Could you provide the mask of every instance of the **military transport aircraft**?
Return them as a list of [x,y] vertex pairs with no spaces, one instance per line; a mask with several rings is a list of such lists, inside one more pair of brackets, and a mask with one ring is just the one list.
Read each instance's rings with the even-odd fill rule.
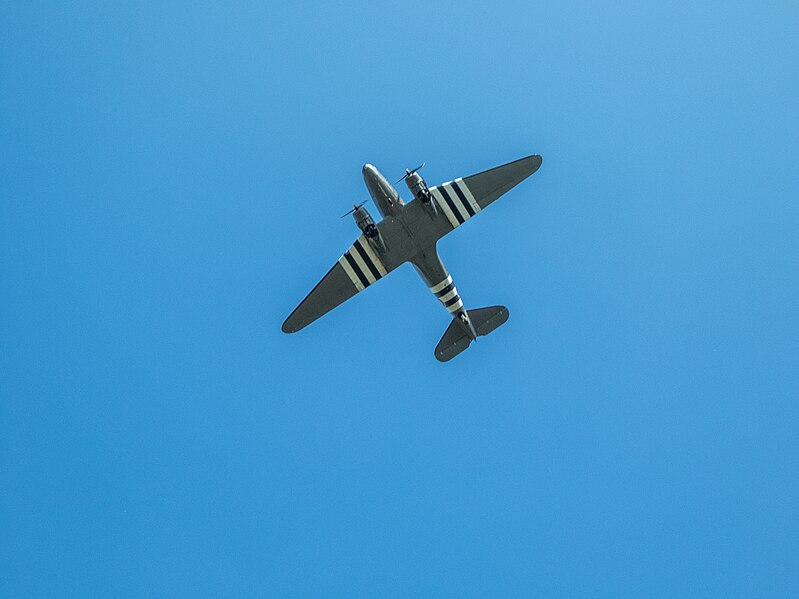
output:
[[463,351],[479,336],[485,336],[508,320],[509,312],[503,305],[466,311],[451,277],[441,262],[436,249],[437,241],[474,216],[538,169],[543,161],[540,155],[532,155],[477,174],[429,187],[417,172],[424,164],[406,172],[400,181],[405,181],[414,199],[406,205],[395,189],[372,164],[364,165],[362,171],[367,188],[383,219],[376,224],[362,202],[344,215],[352,214],[362,233],[325,276],[283,323],[282,330],[286,333],[296,332],[344,302],[406,262],[411,262],[430,290],[451,315],[453,319],[435,350],[438,361],[447,361]]

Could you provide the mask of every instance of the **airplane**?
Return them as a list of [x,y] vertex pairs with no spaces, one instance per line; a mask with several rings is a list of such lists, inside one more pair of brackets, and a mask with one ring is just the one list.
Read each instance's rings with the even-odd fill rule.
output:
[[509,314],[507,307],[499,306],[466,310],[453,281],[438,255],[436,245],[439,240],[476,215],[501,196],[538,170],[542,162],[541,155],[532,155],[485,171],[430,187],[418,173],[425,163],[413,169],[406,169],[405,175],[396,183],[405,182],[414,199],[406,204],[396,190],[374,166],[367,163],[362,168],[363,178],[373,201],[384,219],[376,223],[362,203],[356,204],[342,218],[352,214],[361,234],[357,239],[283,323],[281,330],[287,334],[297,332],[407,262],[412,264],[430,290],[452,317],[452,321],[435,349],[434,355],[441,362],[449,361],[467,348],[477,337],[487,335],[507,321]]

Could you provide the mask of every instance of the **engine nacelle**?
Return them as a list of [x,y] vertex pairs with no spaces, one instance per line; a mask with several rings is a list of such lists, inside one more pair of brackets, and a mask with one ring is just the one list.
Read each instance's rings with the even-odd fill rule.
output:
[[353,215],[355,222],[369,242],[376,250],[384,251],[386,248],[385,243],[380,232],[371,216],[366,208],[361,205],[354,210]]
[[409,173],[405,179],[407,186],[415,198],[428,203],[431,199],[429,188],[423,178],[418,173],[414,172],[413,173]]
[[425,181],[416,171],[412,172],[409,172],[405,178],[405,181],[407,186],[415,198],[422,202],[425,207],[429,209],[435,214],[437,212],[437,208],[430,191]]

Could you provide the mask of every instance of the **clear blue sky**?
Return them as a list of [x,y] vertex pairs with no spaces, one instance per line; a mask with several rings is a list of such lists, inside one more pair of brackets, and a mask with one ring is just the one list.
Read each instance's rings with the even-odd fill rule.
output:
[[[799,597],[799,168],[799,4],[763,3],[489,3],[268,3],[3,3],[0,31],[0,597],[432,596],[519,597]],[[540,171],[439,245],[467,307],[507,304],[510,322],[450,363],[438,364],[432,354],[449,317],[408,266],[296,335],[281,334],[280,323],[356,237],[355,223],[337,217],[367,195],[359,169],[368,160],[393,180],[422,160],[431,185],[534,153],[545,157]]]

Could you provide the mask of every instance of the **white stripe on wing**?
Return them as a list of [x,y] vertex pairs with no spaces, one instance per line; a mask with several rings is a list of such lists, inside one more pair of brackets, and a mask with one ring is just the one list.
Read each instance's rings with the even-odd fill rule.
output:
[[381,277],[386,275],[387,271],[383,263],[363,234],[358,240],[358,241],[378,271]]
[[360,269],[362,273],[370,284],[374,283],[376,279],[366,264],[358,251],[354,248],[348,251],[350,255],[355,261],[357,265]]
[[442,196],[441,193],[437,187],[432,187],[430,190],[436,201],[439,206],[444,213],[451,225],[455,228],[460,224],[457,218],[453,213],[449,206]]
[[466,184],[461,177],[453,181],[458,185],[459,189],[463,192],[475,213],[479,212],[481,208]]
[[339,264],[340,264],[355,286],[358,291],[362,291],[364,287],[359,278],[350,265],[348,261],[344,255],[339,260]]
[[471,216],[466,207],[452,186],[452,182],[446,182],[441,187],[450,199],[460,214],[461,217],[464,222],[470,218]]

